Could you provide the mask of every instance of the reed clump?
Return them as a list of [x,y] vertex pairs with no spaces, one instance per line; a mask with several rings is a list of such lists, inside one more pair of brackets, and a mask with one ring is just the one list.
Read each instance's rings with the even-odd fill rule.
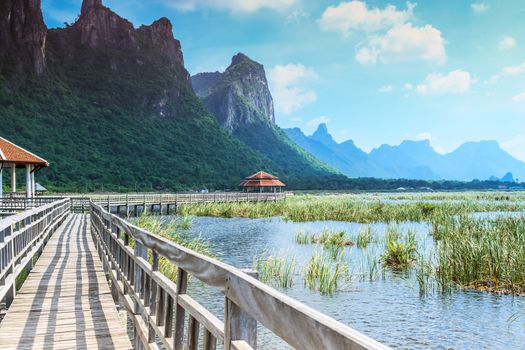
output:
[[436,277],[442,286],[457,285],[464,288],[482,290],[498,293],[510,293],[521,294],[525,292],[525,216],[515,217],[481,218],[475,218],[468,216],[462,216],[440,228],[441,239],[436,246]]
[[411,231],[404,235],[400,234],[397,230],[389,228],[386,235],[386,239],[385,250],[381,258],[383,265],[390,268],[400,270],[407,270],[414,265],[417,248],[415,237],[415,232]]
[[304,284],[310,289],[318,292],[323,295],[333,295],[338,289],[341,286],[342,282],[349,279],[349,266],[342,256],[336,260],[324,252],[320,251],[315,251],[305,267],[303,273]]
[[254,256],[253,261],[253,269],[259,273],[259,280],[265,283],[282,288],[288,288],[293,286],[294,282],[294,276],[296,273],[297,262],[294,256],[281,255],[281,256],[263,253],[257,256]]
[[346,231],[338,229],[338,230],[327,229],[325,228],[319,233],[314,233],[302,230],[295,234],[295,239],[296,243],[303,244],[319,244],[325,247],[332,246],[337,246],[342,247],[349,246],[353,246],[354,242],[347,238]]
[[359,248],[366,248],[368,245],[372,240],[373,233],[372,229],[370,225],[368,225],[363,228],[357,233],[356,242],[356,246]]

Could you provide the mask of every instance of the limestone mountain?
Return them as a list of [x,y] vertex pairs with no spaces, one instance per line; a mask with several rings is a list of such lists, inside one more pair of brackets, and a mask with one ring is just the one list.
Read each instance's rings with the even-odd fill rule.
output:
[[[504,174],[510,171],[522,180],[525,175],[525,163],[513,157],[502,149],[496,141],[467,142],[448,154],[440,154],[435,151],[428,140],[416,141],[407,140],[398,145],[389,145],[385,144],[367,153],[356,147],[352,139],[338,144],[329,133],[325,124],[321,124],[312,135],[307,136],[298,128],[284,129],[291,139],[323,161],[351,177],[370,177],[390,179],[447,180],[459,180],[463,181],[497,179],[494,175]],[[514,177],[506,176],[507,180]]]
[[264,122],[272,125],[275,121],[273,100],[269,90],[265,72],[263,65],[252,60],[242,53],[239,53],[232,58],[231,65],[222,73],[218,72],[212,73],[201,73],[192,77],[193,88],[206,107],[217,119],[225,129],[232,133],[248,124]]
[[283,129],[286,133],[293,141],[325,163],[330,165],[348,176],[355,177],[370,177],[372,173],[377,178],[388,177],[385,171],[368,158],[368,154],[360,149],[350,140],[340,144],[335,142],[332,137],[328,132],[326,124],[322,123],[318,128],[311,136],[306,136],[299,128]]
[[102,4],[101,0],[84,0],[77,21],[63,28],[49,29],[44,24],[39,0],[4,0],[0,5],[0,135],[43,156],[51,162],[51,167],[42,171],[41,180],[48,188],[59,190],[175,189],[193,187],[234,188],[243,177],[260,169],[273,172],[291,185],[302,176],[327,175],[331,173],[315,165],[304,163],[305,173],[297,172],[248,147],[223,129],[204,107],[192,89],[190,76],[185,68],[180,42],[174,38],[170,21],[164,17],[148,25],[137,28]]
[[273,99],[269,89],[265,71],[263,66],[240,52],[232,58],[230,66],[223,72],[201,73],[192,76],[192,87],[207,109],[217,120],[225,130],[251,148],[263,154],[284,169],[286,175],[290,176],[295,173],[309,174],[317,176],[328,173],[337,173],[334,169],[329,167],[295,144],[275,123]]

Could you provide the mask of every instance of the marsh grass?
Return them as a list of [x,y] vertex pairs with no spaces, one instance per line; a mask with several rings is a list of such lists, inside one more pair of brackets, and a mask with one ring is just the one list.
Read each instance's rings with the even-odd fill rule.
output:
[[332,246],[337,246],[342,247],[349,246],[353,246],[354,242],[348,239],[345,230],[338,230],[328,229],[324,228],[320,233],[316,233],[300,230],[302,231],[297,232],[294,238],[296,243],[301,244],[319,244],[325,247]]
[[525,216],[511,217],[485,218],[481,219],[468,216],[462,216],[440,228],[441,239],[436,246],[436,277],[443,286],[457,285],[464,288],[490,291],[497,293],[512,293],[521,294],[525,292]]
[[[420,194],[414,194],[410,196],[410,201],[404,202],[395,201],[390,196],[376,197],[368,195],[356,195],[345,194],[323,196],[297,195],[280,201],[272,202],[214,203],[185,205],[181,209],[182,215],[189,215],[223,217],[239,217],[254,218],[279,216],[287,220],[298,222],[326,220],[347,221],[361,223],[415,221],[413,222],[430,221],[435,217],[454,216],[466,213],[494,211],[517,211],[525,209],[525,205],[518,200],[498,200],[498,195],[485,195],[459,194],[454,197],[459,199],[428,202],[423,199],[430,195]],[[436,198],[447,198],[447,194],[435,194]],[[483,196],[484,200],[476,200],[476,196]]]
[[386,239],[385,250],[381,258],[383,265],[396,270],[406,270],[413,266],[417,249],[415,232],[410,230],[406,234],[402,234],[396,229],[389,227],[385,236]]
[[356,239],[356,246],[359,248],[366,248],[371,241],[372,241],[373,233],[372,229],[370,225],[367,225],[358,231]]
[[305,267],[303,273],[303,280],[305,285],[312,290],[317,291],[323,295],[333,295],[344,282],[349,280],[350,276],[349,267],[348,263],[342,258],[335,260],[324,252],[322,251],[315,251]]
[[[205,255],[216,258],[211,249],[209,242],[201,237],[189,237],[187,234],[183,233],[184,227],[188,227],[184,218],[181,220],[164,221],[161,217],[146,214],[142,214],[135,222],[136,225],[152,233],[160,236],[180,245]],[[161,256],[159,258],[159,271],[175,283],[177,275],[177,266],[172,263],[165,258]],[[148,255],[151,264],[152,258],[151,251]],[[132,240],[129,245],[134,246],[134,242]]]
[[282,255],[272,255],[264,252],[253,257],[253,269],[259,273],[259,280],[267,284],[283,288],[288,288],[293,286],[294,282],[294,276],[296,273],[297,262],[294,256]]

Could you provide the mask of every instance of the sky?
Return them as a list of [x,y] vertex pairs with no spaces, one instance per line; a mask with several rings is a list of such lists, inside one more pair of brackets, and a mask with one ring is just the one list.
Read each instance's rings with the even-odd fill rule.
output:
[[[173,23],[175,37],[181,41],[186,67],[191,74],[210,71],[221,71],[228,67],[234,54],[241,52],[264,65],[275,104],[277,122],[282,128],[299,127],[307,134],[314,132],[320,122],[324,122],[337,141],[353,140],[363,150],[368,151],[383,144],[398,144],[406,139],[417,140],[428,139],[439,153],[450,152],[466,141],[495,140],[512,155],[525,161],[525,20],[525,0],[449,1],[421,0],[416,2],[369,0],[360,1],[304,0],[104,0],[104,4],[132,22],[137,27],[165,16]],[[80,10],[81,0],[41,0],[47,27],[61,27],[74,21]]]

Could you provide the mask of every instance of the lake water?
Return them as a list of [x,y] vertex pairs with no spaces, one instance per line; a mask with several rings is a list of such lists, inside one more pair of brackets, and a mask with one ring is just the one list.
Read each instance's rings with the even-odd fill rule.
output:
[[[521,297],[457,290],[445,295],[436,292],[421,296],[414,275],[388,273],[372,282],[359,278],[362,265],[369,254],[380,254],[384,245],[380,242],[369,245],[368,249],[346,248],[346,256],[355,277],[333,296],[323,296],[304,287],[300,273],[301,267],[316,249],[315,245],[299,245],[294,242],[294,234],[300,230],[319,231],[325,228],[344,229],[351,235],[361,229],[361,224],[331,221],[300,223],[286,222],[278,218],[268,219],[231,219],[199,217],[193,219],[189,234],[193,236],[200,235],[211,243],[213,250],[221,260],[239,268],[252,268],[253,257],[265,251],[296,256],[299,266],[294,286],[280,291],[348,325],[377,340],[397,349],[525,349],[525,319],[520,317],[514,321],[510,321],[517,315],[525,315],[525,299]],[[222,319],[224,301],[220,294],[195,281],[190,286],[190,294]],[[406,223],[397,225],[400,229],[417,231],[419,244],[429,248],[434,244],[429,234],[429,225],[422,223]],[[278,349],[286,347],[262,328],[259,335],[259,345],[261,349]],[[372,224],[375,235],[381,238],[387,228],[386,224]]]

